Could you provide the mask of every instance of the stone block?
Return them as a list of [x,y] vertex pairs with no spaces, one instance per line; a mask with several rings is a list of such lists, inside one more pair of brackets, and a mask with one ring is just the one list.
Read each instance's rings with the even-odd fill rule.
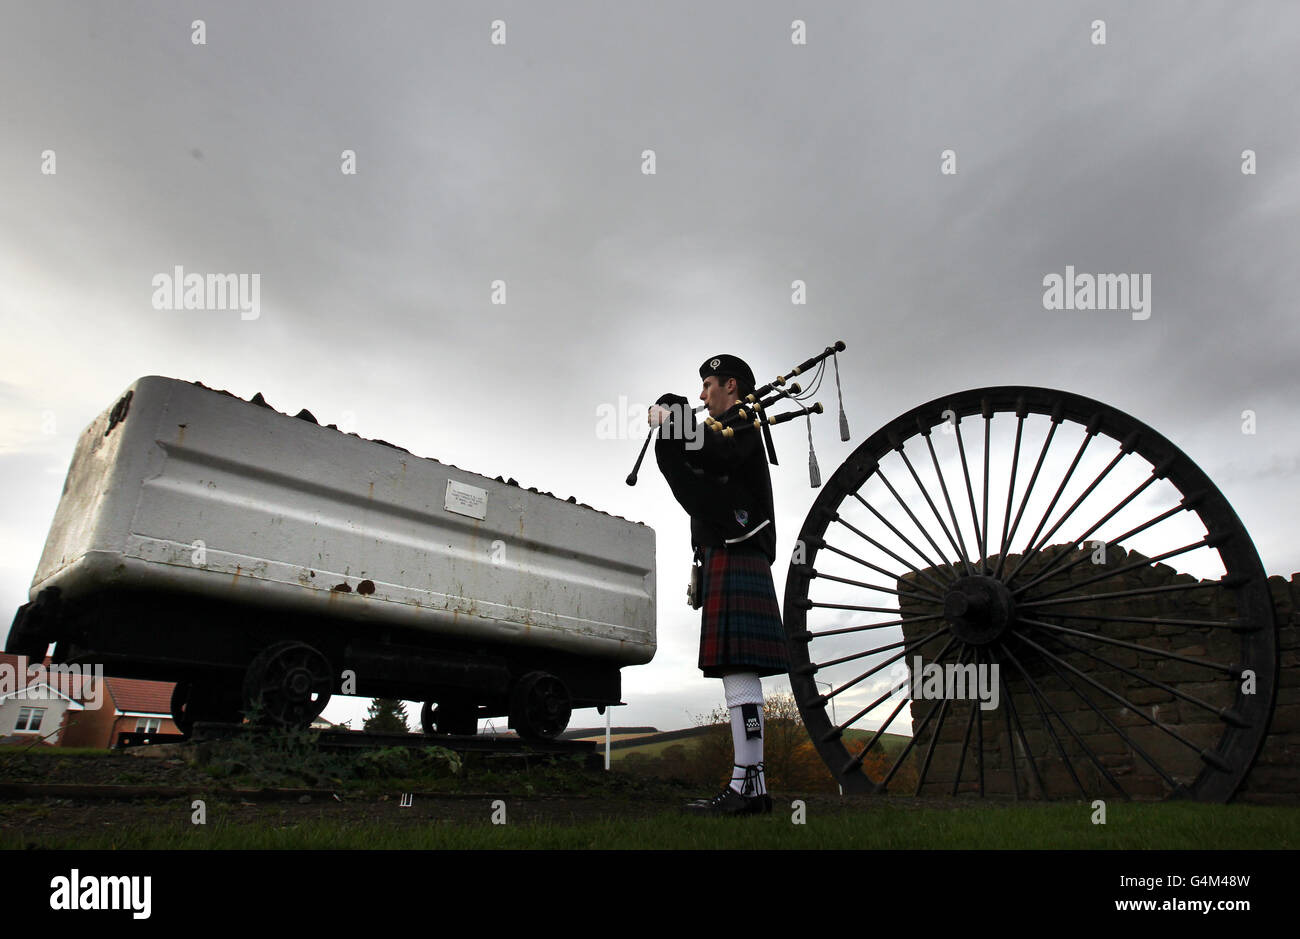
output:
[[1270,724],[1270,735],[1300,732],[1300,704],[1289,704],[1275,707]]
[[1147,705],[1174,701],[1175,696],[1169,692],[1154,686],[1138,687],[1127,694],[1128,699],[1136,704]]
[[1252,791],[1265,791],[1284,792],[1293,794],[1300,793],[1300,766],[1270,766],[1257,764],[1249,775],[1248,782]]

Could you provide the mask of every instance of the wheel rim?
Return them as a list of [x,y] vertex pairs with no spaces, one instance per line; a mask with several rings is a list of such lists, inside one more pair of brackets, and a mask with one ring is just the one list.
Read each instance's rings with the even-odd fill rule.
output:
[[518,703],[514,722],[517,730],[521,735],[545,738],[552,738],[563,732],[571,716],[571,704],[567,687],[558,677],[543,673],[531,673],[521,679],[517,694]]
[[[1272,709],[1277,670],[1276,634],[1266,577],[1253,545],[1232,508],[1205,474],[1171,442],[1132,417],[1091,399],[1048,389],[1000,386],[938,398],[893,420],[860,446],[830,479],[805,521],[787,579],[785,623],[792,658],[791,687],[821,757],[845,790],[1045,797],[1192,797],[1209,801],[1229,800],[1256,759]],[[1000,705],[989,709],[926,680],[941,669],[952,677],[979,674]],[[911,703],[912,739],[891,741],[883,735],[906,729],[905,708]]]
[[170,705],[173,721],[180,732],[187,737],[191,735],[193,722],[187,710],[191,685],[187,682],[177,682],[173,688]]
[[324,655],[305,643],[288,641],[273,645],[262,651],[250,666],[246,678],[244,694],[246,704],[259,712],[265,721],[283,726],[300,726],[309,724],[324,710],[332,694],[332,671]]

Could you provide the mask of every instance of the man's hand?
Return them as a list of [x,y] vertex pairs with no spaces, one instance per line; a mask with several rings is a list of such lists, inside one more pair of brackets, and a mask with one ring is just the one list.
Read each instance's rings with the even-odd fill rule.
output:
[[685,397],[673,394],[663,394],[648,410],[648,424],[652,427],[660,426],[671,421],[675,412],[684,415],[689,409],[689,402]]

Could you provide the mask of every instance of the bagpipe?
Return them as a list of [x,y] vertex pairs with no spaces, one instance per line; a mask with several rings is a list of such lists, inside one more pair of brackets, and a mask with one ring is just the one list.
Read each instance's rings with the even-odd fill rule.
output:
[[[741,400],[739,409],[722,420],[706,417],[702,423],[708,430],[728,438],[750,431],[762,431],[770,462],[778,464],[768,428],[802,416],[808,420],[809,460],[810,485],[815,489],[821,485],[820,473],[812,443],[811,415],[825,412],[819,401],[809,405],[804,403],[819,391],[824,372],[826,359],[833,358],[839,411],[840,435],[842,441],[849,441],[849,429],[843,406],[838,367],[837,353],[847,348],[843,340],[836,343],[796,366],[787,374],[778,376],[771,382],[753,390]],[[650,442],[659,428],[651,427],[633,469],[626,479],[627,485],[634,486]],[[802,375],[815,367],[817,369],[807,390],[792,382],[787,385],[789,379]],[[768,417],[767,409],[788,400],[798,409]],[[704,410],[706,405],[693,408],[692,414]]]

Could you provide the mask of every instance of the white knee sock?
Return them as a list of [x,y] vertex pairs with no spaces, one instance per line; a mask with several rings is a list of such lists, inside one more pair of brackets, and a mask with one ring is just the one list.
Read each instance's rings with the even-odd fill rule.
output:
[[[763,759],[763,720],[761,679],[755,673],[739,673],[723,676],[724,690],[731,718],[735,759],[730,787],[739,793],[749,796],[766,794],[765,781],[761,766]],[[746,767],[758,766],[757,774],[750,772],[749,791],[746,791]]]

